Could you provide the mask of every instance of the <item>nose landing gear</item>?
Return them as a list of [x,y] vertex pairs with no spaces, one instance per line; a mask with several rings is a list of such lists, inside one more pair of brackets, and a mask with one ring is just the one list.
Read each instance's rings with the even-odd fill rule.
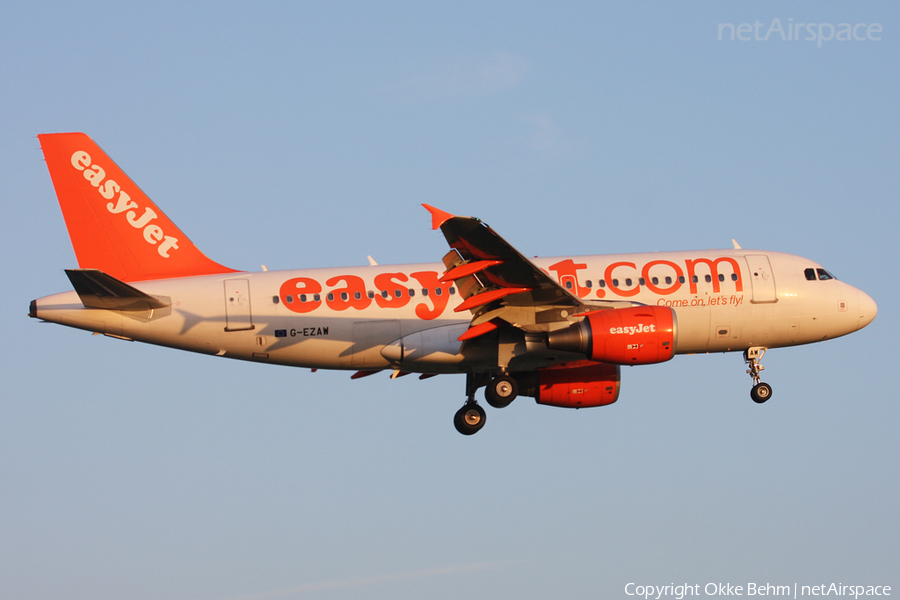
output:
[[760,362],[765,353],[767,348],[758,346],[749,348],[744,351],[744,360],[750,368],[746,371],[751,377],[754,383],[750,393],[751,399],[756,403],[761,404],[767,401],[771,397],[773,392],[771,385],[760,381],[760,372],[764,370],[764,366]]

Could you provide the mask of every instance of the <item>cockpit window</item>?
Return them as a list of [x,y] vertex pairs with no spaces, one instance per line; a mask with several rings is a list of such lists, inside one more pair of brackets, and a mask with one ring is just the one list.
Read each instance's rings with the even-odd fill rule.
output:
[[833,275],[826,270],[821,268],[808,268],[804,270],[804,273],[806,280],[813,281],[818,280],[822,281],[836,279]]

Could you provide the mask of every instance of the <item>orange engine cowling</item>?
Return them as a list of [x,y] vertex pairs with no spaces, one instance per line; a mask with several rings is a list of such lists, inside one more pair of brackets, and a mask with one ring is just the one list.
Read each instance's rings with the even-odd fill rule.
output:
[[626,308],[601,310],[587,314],[583,320],[564,329],[548,334],[548,345],[550,349],[579,353],[592,360],[618,364],[652,364],[670,360],[674,355],[677,336],[677,323],[675,313],[671,308],[656,306],[639,306]]
[[568,408],[582,408],[602,406],[614,403],[618,399],[620,382],[620,369],[618,365],[599,363],[585,360],[559,364],[532,372],[527,382],[520,379],[520,394],[533,396],[539,404]]

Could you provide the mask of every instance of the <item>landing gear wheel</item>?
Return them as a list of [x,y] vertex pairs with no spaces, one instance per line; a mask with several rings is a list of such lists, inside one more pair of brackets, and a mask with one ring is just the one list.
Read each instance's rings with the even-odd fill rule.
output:
[[750,394],[753,401],[759,404],[766,402],[773,394],[772,387],[766,383],[762,382],[753,386]]
[[772,395],[772,387],[766,383],[760,381],[760,374],[764,369],[761,360],[766,352],[767,348],[759,346],[755,346],[747,349],[744,353],[744,359],[749,367],[747,371],[754,383],[750,393],[751,399],[756,403],[761,404],[767,401]]
[[502,375],[492,379],[485,388],[485,399],[488,404],[494,408],[503,408],[509,405],[518,396],[518,384],[514,378],[506,375]]
[[463,435],[472,435],[478,432],[484,426],[486,419],[486,414],[483,408],[473,401],[469,401],[460,409],[456,413],[454,417],[454,425],[458,432]]

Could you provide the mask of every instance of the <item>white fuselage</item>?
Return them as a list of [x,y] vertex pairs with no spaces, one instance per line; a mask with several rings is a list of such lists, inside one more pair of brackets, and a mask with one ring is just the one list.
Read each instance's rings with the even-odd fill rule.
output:
[[[438,282],[445,268],[439,263],[280,271],[246,272],[130,283],[143,292],[170,300],[170,308],[131,312],[85,308],[75,291],[52,295],[35,301],[33,316],[61,324],[138,341],[214,355],[277,364],[315,368],[369,370],[393,368],[425,373],[456,372],[473,369],[472,360],[492,362],[490,357],[460,355],[457,337],[469,327],[470,311],[454,312],[463,299],[451,283]],[[678,331],[676,350],[678,354],[745,350],[753,346],[778,347],[816,342],[850,333],[868,324],[875,316],[875,304],[866,294],[836,279],[807,278],[806,272],[824,271],[814,262],[792,254],[746,250],[716,250],[532,259],[534,263],[560,281],[561,285],[585,300],[613,300],[671,307],[677,315]],[[475,369],[496,367],[488,363]]]

